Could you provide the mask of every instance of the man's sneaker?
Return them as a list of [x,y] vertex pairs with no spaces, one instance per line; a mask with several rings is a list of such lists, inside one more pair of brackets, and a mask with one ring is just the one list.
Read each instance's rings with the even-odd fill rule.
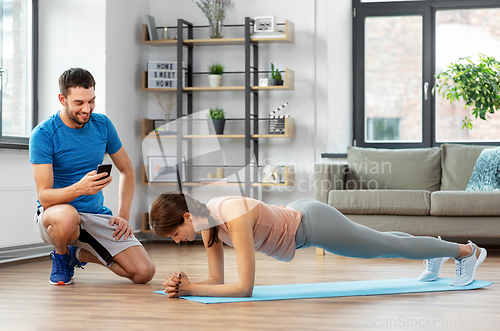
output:
[[78,258],[81,248],[79,248],[75,246],[69,246],[70,261],[68,266],[71,277],[75,276],[74,275],[74,268],[77,267],[83,269],[85,269],[83,267],[88,263],[84,262],[80,262]]
[[451,258],[449,257],[443,257],[439,258],[435,258],[429,259],[424,260],[424,265],[426,266],[426,270],[423,271],[419,277],[419,281],[428,282],[436,280],[439,277],[443,264]]
[[[449,257],[439,257],[441,258],[436,258],[428,259],[424,260],[424,265],[426,266],[426,270],[423,271],[419,277],[419,280],[425,282],[433,281],[437,279],[439,277],[443,264],[451,258]],[[438,240],[442,238],[438,236]]]
[[57,285],[67,285],[71,284],[71,274],[69,266],[70,258],[70,254],[65,254],[61,255],[53,251],[50,255],[51,260],[52,258],[53,263],[51,275],[49,280],[50,284]]
[[[464,286],[468,285],[474,281],[476,271],[479,266],[485,259],[487,255],[487,251],[483,248],[480,248],[476,245],[470,241],[469,241],[468,245],[472,246],[472,251],[471,255],[464,257],[460,259],[455,259],[456,275],[451,281],[449,285],[458,286]],[[477,248],[481,251],[479,257],[476,257]]]

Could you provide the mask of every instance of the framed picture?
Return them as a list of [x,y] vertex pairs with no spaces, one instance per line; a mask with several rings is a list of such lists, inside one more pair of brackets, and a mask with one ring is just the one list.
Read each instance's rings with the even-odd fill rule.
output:
[[150,41],[153,41],[158,40],[158,36],[157,34],[155,21],[154,17],[149,15],[145,15],[145,18],[149,36]]
[[[177,182],[176,168],[177,162],[177,156],[149,156],[148,177],[148,181],[151,183],[162,183]],[[185,175],[186,171],[185,164],[185,159],[186,158],[182,157],[182,164],[178,165],[179,169],[182,169],[182,181],[185,181]]]
[[260,17],[255,17],[254,20],[254,32],[275,32],[276,30],[276,24],[275,17],[273,16],[262,16]]
[[269,86],[269,79],[267,78],[259,78],[259,86],[261,87],[265,87]]

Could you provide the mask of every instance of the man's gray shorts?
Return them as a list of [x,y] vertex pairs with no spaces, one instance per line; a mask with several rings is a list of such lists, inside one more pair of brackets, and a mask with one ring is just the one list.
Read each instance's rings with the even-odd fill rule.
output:
[[[80,235],[78,239],[68,244],[70,245],[80,247],[90,252],[100,260],[105,265],[109,267],[113,264],[112,258],[119,253],[133,246],[142,245],[135,237],[126,239],[122,238],[118,241],[112,235],[118,225],[109,226],[109,222],[112,217],[111,215],[99,214],[79,213],[81,218],[80,231]],[[39,207],[35,215],[35,221],[37,230],[40,236],[47,244],[54,245],[51,240],[46,228],[43,225],[43,207]]]

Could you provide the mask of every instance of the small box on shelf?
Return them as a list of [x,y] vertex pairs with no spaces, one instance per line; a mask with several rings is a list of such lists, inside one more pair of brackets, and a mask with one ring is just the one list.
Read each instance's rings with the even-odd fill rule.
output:
[[285,119],[291,117],[288,115],[281,115],[277,116],[270,116],[269,120],[268,133],[268,134],[273,135],[280,135],[285,134],[286,130]]

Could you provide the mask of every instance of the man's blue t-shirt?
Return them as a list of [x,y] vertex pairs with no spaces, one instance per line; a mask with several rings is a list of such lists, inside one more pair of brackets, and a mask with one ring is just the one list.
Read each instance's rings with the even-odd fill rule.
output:
[[[54,181],[53,188],[56,189],[70,186],[77,182],[89,172],[97,169],[98,165],[102,163],[105,153],[114,154],[120,150],[122,144],[112,123],[104,114],[92,113],[89,121],[82,129],[74,129],[65,125],[57,112],[35,127],[32,132],[29,144],[30,164],[53,164]],[[103,205],[104,199],[102,192],[96,194],[80,196],[69,203],[79,212],[113,215],[111,210]]]

